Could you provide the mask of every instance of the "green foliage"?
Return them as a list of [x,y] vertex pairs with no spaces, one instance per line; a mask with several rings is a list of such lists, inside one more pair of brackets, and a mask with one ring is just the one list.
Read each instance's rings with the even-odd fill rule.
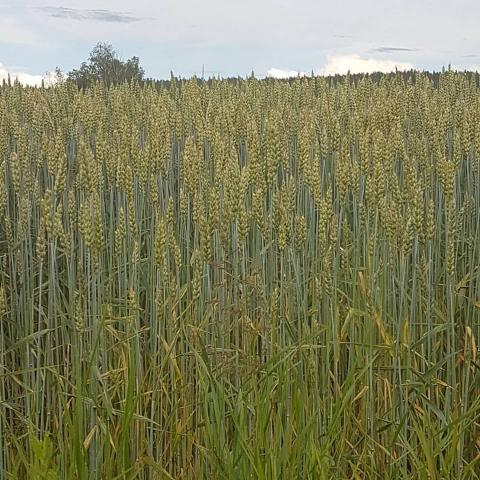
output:
[[88,62],[84,62],[79,69],[72,70],[68,75],[68,79],[76,83],[79,88],[86,88],[97,82],[101,82],[108,86],[121,84],[125,82],[138,82],[142,80],[144,75],[144,70],[140,67],[139,58],[135,56],[123,62],[114,50],[112,46],[104,43],[98,43],[91,51]]
[[28,479],[35,480],[59,480],[58,471],[58,467],[56,467],[56,460],[54,455],[52,443],[48,435],[44,436],[43,440],[38,439],[33,433],[30,433],[29,437],[32,454],[32,460],[28,468]]
[[449,71],[435,77],[418,72],[377,76],[296,78],[289,81],[247,79],[202,81],[173,79],[163,86],[134,82],[108,86],[101,81],[82,91],[69,81],[49,89],[22,88],[18,83],[0,87],[0,479],[136,480],[308,480],[353,479],[478,480],[480,476],[480,235],[480,92],[477,76]]

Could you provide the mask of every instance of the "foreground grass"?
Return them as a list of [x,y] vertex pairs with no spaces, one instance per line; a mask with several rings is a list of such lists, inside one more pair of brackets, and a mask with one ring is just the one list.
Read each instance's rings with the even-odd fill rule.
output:
[[480,310],[480,99],[475,77],[447,72],[435,84],[424,75],[382,77],[378,83],[366,76],[357,84],[347,77],[335,82],[320,78],[291,81],[177,82],[162,91],[125,85],[106,91],[100,86],[81,93],[68,84],[48,90],[3,86],[0,96],[0,479],[399,479],[480,478],[480,395],[478,345]]

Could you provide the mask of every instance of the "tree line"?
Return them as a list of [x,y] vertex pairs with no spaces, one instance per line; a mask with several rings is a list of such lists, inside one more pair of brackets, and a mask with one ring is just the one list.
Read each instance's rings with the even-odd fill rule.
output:
[[[148,83],[155,85],[157,89],[169,84],[171,80],[161,80],[145,77],[145,72],[140,63],[139,57],[135,56],[123,61],[110,44],[99,42],[90,52],[88,61],[82,63],[80,67],[69,72],[67,76],[68,80],[73,82],[81,89],[85,89],[96,83],[100,82],[109,87],[127,82],[143,84]],[[416,70],[385,73],[378,72],[368,75],[374,83],[378,83],[383,79],[399,76],[407,83],[416,83],[417,72]],[[328,77],[331,84],[348,82],[356,85],[365,74],[350,74],[348,75],[334,75]],[[433,81],[434,86],[438,87],[440,72],[421,72]],[[467,78],[475,83],[480,88],[480,76],[478,72],[466,72]],[[211,79],[205,80],[201,78],[196,78],[199,83],[210,83]],[[239,78],[232,77],[225,80],[235,83]],[[291,82],[293,78],[285,81]],[[448,66],[448,71],[452,67]],[[441,72],[445,72],[444,67]]]

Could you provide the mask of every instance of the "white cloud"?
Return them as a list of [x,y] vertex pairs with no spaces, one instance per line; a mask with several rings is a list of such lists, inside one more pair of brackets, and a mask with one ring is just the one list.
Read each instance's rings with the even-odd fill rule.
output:
[[269,77],[281,79],[282,78],[288,78],[297,77],[298,75],[302,76],[307,75],[303,72],[301,72],[293,70],[286,70],[274,68],[270,68],[267,72],[266,76]]
[[358,54],[346,55],[331,56],[327,57],[327,64],[316,73],[322,75],[346,74],[349,70],[351,74],[359,73],[388,72],[396,71],[394,69],[403,70],[409,70],[413,68],[413,64],[391,60],[379,60],[372,58],[361,58]]
[[[38,87],[41,86],[43,80],[45,86],[49,87],[55,85],[60,80],[57,76],[56,72],[47,72],[43,75],[34,75],[27,73],[9,70],[0,63],[0,83],[4,80],[6,81],[10,75],[11,82],[18,80],[22,85],[27,86],[34,86]],[[64,78],[65,74],[61,73],[61,77]]]
[[480,71],[480,67],[478,65],[472,64],[461,64],[457,65],[455,64],[450,66],[452,70],[461,72],[466,71],[478,72]]
[[[350,71],[351,74],[360,73],[387,72],[395,71],[395,69],[402,70],[409,70],[413,68],[413,64],[391,60],[379,60],[372,58],[363,58],[356,54],[351,55],[344,55],[328,56],[326,65],[314,72],[318,75],[326,75],[345,74]],[[267,71],[267,77],[280,78],[288,78],[307,75],[306,73],[293,70],[288,70],[272,68]]]
[[7,15],[0,17],[0,43],[17,45],[28,46],[34,46],[38,40],[35,34],[16,19]]

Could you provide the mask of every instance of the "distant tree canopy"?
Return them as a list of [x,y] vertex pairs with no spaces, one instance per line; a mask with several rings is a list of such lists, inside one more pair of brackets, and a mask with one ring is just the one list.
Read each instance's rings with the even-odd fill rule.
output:
[[68,79],[76,83],[79,88],[86,88],[99,81],[104,83],[108,86],[135,81],[142,82],[144,75],[144,71],[139,62],[139,58],[135,56],[125,61],[121,60],[111,45],[104,43],[97,43],[90,53],[88,62],[83,62],[79,69],[72,70],[68,75]]

